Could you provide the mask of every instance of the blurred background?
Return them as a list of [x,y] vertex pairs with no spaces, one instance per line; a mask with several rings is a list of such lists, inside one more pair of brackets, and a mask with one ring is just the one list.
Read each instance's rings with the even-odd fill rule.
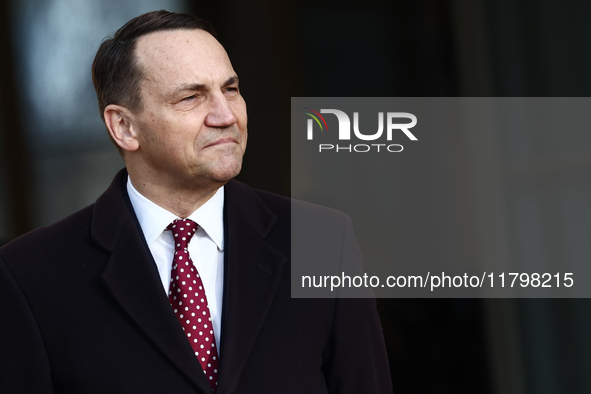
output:
[[[240,179],[251,186],[290,195],[290,97],[295,96],[589,96],[591,92],[591,3],[582,1],[514,0],[317,1],[273,0],[200,2],[179,0],[1,0],[0,19],[0,245],[38,226],[48,225],[95,201],[124,163],[110,143],[100,118],[90,75],[90,65],[102,39],[139,14],[158,9],[192,13],[213,23],[241,79],[241,88],[249,109],[249,145]],[[396,393],[591,393],[591,305],[587,299],[428,299],[379,299],[379,303]],[[468,259],[517,258],[534,262],[549,259],[568,262],[589,255],[591,235],[591,192],[587,182],[591,173],[591,146],[584,137],[557,132],[522,135],[482,135],[479,140],[454,136],[447,146],[455,183],[441,187],[452,189],[459,205],[470,200],[471,207],[456,219]],[[470,155],[472,143],[490,146],[485,157]],[[491,239],[480,239],[484,226],[497,235]]]

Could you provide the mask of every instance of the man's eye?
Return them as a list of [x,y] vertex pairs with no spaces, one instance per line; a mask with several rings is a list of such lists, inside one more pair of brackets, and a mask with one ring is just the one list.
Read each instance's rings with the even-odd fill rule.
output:
[[227,89],[226,87],[226,92],[235,93],[233,92],[237,92],[240,90],[236,87],[228,87]]
[[182,102],[183,101],[191,101],[195,99],[196,97],[195,95],[191,95],[193,96],[190,96],[183,98]]

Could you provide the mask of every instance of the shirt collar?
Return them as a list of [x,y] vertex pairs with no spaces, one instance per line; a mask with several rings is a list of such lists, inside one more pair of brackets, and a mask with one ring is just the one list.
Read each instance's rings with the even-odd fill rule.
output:
[[[148,245],[151,246],[173,220],[178,219],[176,215],[151,201],[137,191],[128,176],[127,185],[127,191],[133,208]],[[208,201],[191,214],[188,218],[196,222],[206,233],[216,245],[219,250],[223,252],[224,244],[223,221],[224,191],[222,185]]]

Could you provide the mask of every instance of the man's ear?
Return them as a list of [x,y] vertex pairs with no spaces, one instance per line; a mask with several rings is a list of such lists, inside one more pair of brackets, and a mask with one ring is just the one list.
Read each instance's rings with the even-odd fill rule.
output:
[[130,111],[126,108],[118,105],[110,104],[104,109],[104,118],[106,126],[112,138],[123,150],[130,151],[136,151],[139,147],[139,142],[137,138],[137,133],[131,120],[131,116]]

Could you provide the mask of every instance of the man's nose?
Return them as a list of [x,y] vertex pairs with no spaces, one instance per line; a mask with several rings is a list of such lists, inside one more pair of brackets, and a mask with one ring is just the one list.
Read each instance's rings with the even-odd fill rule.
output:
[[205,119],[205,125],[212,127],[227,127],[232,125],[236,123],[237,119],[231,106],[224,95],[221,92],[212,96],[211,97],[210,110],[208,114]]

